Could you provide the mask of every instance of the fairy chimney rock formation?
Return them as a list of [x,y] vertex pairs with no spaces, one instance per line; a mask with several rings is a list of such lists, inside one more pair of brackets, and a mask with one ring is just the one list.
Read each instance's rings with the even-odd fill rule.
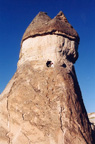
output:
[[0,96],[0,144],[55,144],[94,144],[91,127],[89,122],[85,108],[83,102],[80,90],[77,80],[74,68],[74,64],[78,57],[78,51],[79,37],[77,33],[74,28],[70,25],[63,12],[59,12],[57,16],[52,19],[44,12],[40,12],[33,20],[28,27],[25,32],[22,39],[21,44],[21,48],[20,53],[17,70],[13,77],[10,81],[7,86],[3,92]]
[[[77,33],[71,25],[70,25],[62,12],[58,12],[60,13],[53,19],[50,18],[46,13],[42,12],[40,12],[34,19],[28,27],[25,32],[22,39],[20,57],[18,64],[18,67],[22,65],[25,61],[30,61],[34,62],[35,61],[36,63],[34,67],[36,68],[37,67],[43,68],[44,67],[47,60],[50,59],[56,66],[56,63],[62,65],[64,60],[66,60],[66,56],[73,64],[75,62],[78,56],[77,51],[79,41],[79,37]],[[62,54],[63,52],[64,54],[64,55]]]

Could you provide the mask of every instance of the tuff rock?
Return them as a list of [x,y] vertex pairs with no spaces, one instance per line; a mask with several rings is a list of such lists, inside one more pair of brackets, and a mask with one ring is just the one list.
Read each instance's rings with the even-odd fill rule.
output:
[[23,36],[21,44],[21,49],[18,64],[17,70],[13,77],[8,84],[5,89],[0,96],[0,144],[55,144],[94,144],[91,126],[89,121],[85,107],[83,101],[81,93],[76,76],[74,68],[74,64],[78,57],[78,51],[79,37],[77,33],[74,29],[69,23],[63,13],[61,12],[52,20],[46,13],[40,12],[32,22],[26,30]]
[[92,129],[93,133],[94,140],[95,138],[95,112],[91,113],[88,113],[88,117],[91,124]]

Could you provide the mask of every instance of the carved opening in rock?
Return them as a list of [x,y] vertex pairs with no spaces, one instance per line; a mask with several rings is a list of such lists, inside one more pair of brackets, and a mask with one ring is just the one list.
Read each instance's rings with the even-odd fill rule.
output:
[[72,53],[68,55],[67,53],[67,59],[71,62],[75,63],[76,59],[77,61],[78,56],[78,52],[75,53],[77,54],[73,53]]
[[63,52],[61,51],[63,50],[59,50],[59,53]]
[[65,63],[61,65],[62,67],[66,68],[66,64]]
[[62,45],[63,47],[65,43],[63,43]]
[[49,67],[53,67],[53,62],[49,60],[46,62],[46,66]]

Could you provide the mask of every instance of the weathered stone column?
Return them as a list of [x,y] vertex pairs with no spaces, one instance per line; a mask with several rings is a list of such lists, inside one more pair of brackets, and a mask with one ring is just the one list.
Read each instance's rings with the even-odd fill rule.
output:
[[74,68],[74,64],[78,57],[78,51],[79,37],[77,33],[74,29],[68,22],[66,18],[62,12],[61,12],[52,20],[46,13],[40,12],[34,19],[26,30],[23,36],[21,44],[21,48],[17,71],[1,95],[0,106],[0,144],[37,144],[94,144],[91,127],[88,119],[86,111],[84,106],[80,89],[77,80]]

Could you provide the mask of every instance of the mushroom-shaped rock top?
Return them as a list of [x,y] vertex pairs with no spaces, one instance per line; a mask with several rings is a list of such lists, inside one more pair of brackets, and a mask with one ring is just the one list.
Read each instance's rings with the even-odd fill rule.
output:
[[62,11],[60,11],[57,15],[57,16],[52,19],[46,14],[48,13],[43,12],[39,12],[37,16],[35,17],[26,30],[22,38],[22,42],[26,39],[30,37],[33,37],[42,35],[53,34],[62,35],[71,39],[73,39],[77,42],[79,43],[79,38],[78,34],[74,28],[73,28],[64,15]]

